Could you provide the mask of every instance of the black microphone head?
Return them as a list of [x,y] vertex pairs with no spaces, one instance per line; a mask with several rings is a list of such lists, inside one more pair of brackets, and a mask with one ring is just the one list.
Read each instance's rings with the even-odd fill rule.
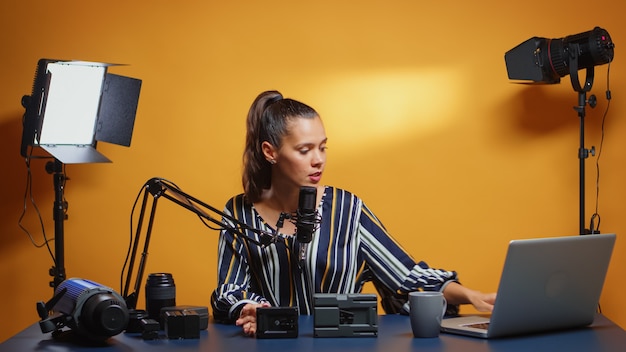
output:
[[298,210],[302,212],[310,212],[315,211],[316,207],[317,197],[317,188],[308,186],[302,186],[300,190],[299,197],[299,201]]
[[296,223],[296,234],[297,238],[300,243],[308,243],[312,240],[312,235],[316,228],[316,224],[319,222],[316,210],[317,196],[317,187],[303,186],[300,189]]

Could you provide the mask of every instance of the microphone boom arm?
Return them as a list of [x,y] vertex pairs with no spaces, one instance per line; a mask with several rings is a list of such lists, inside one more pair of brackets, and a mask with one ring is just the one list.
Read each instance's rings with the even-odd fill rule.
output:
[[[122,295],[129,309],[135,309],[146,264],[150,239],[158,201],[160,198],[164,198],[194,213],[202,220],[207,220],[223,229],[227,230],[249,242],[262,247],[274,242],[276,234],[254,228],[184,192],[177,187],[160,178],[151,178],[144,186],[143,197],[141,211],[136,229],[125,282]],[[134,285],[134,291],[129,293],[130,285],[140,240],[140,236],[147,208],[149,195],[153,196],[143,248]],[[261,240],[259,241],[246,235],[245,230],[258,234]],[[219,220],[209,214],[214,213],[221,218]],[[232,222],[234,226],[225,223],[222,219]]]

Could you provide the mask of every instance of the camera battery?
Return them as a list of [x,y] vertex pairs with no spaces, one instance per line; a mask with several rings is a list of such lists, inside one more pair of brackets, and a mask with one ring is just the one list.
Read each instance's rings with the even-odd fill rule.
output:
[[296,338],[298,335],[298,309],[294,307],[261,307],[256,310],[257,316],[257,328],[256,337],[261,339],[282,338]]

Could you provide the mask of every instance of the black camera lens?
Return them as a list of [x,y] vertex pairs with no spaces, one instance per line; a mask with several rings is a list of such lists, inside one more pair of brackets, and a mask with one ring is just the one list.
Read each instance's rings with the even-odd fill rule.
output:
[[172,274],[168,273],[154,273],[149,275],[147,279],[145,292],[146,296],[146,310],[149,318],[160,322],[160,308],[176,306],[176,290],[174,280]]

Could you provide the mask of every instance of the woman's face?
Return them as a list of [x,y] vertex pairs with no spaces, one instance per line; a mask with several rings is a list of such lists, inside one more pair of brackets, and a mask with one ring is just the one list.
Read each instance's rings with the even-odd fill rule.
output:
[[272,180],[287,183],[295,187],[308,186],[316,186],[320,183],[326,160],[326,147],[327,139],[322,121],[318,116],[314,118],[297,118],[291,119],[288,125],[288,134],[282,138],[282,147],[275,152],[275,157],[276,163],[273,168]]

